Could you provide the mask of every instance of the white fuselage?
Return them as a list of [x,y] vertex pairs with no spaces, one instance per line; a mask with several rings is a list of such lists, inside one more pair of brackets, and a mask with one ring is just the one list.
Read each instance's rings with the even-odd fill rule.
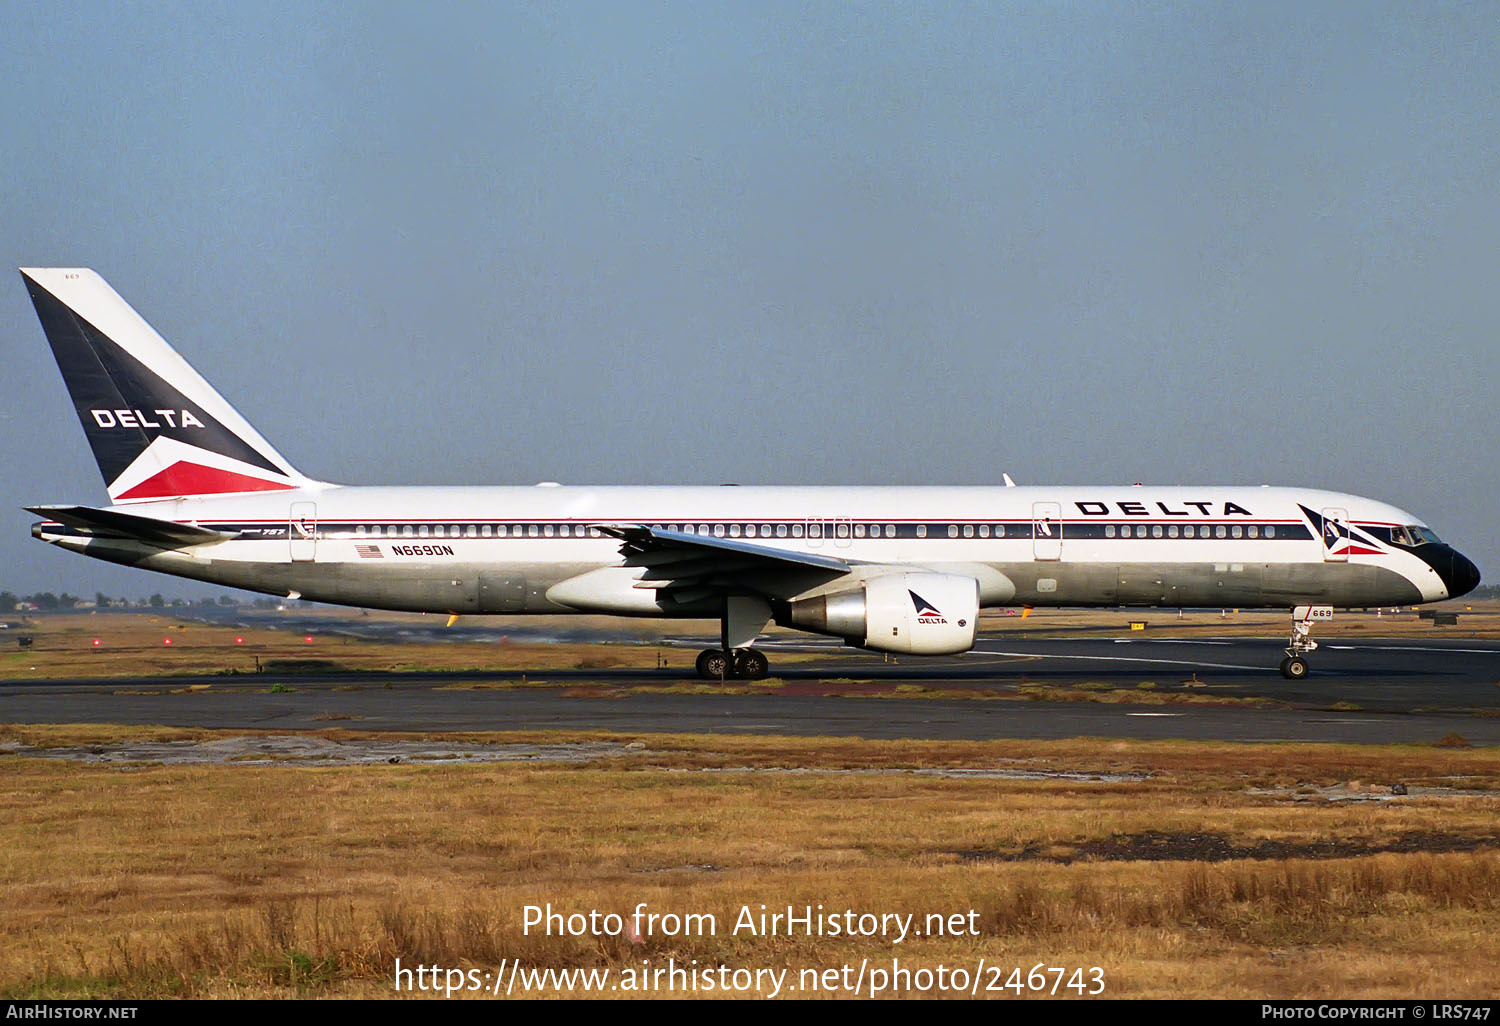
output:
[[[291,491],[121,504],[121,511],[226,531],[232,540],[166,552],[129,542],[91,538],[52,524],[41,525],[40,537],[102,558],[250,589],[360,606],[442,612],[553,613],[573,611],[660,616],[714,616],[717,605],[663,598],[640,582],[641,569],[621,566],[620,543],[599,525],[639,525],[833,557],[854,566],[907,567],[971,576],[979,581],[981,605],[1218,605],[1288,607],[1304,602],[1363,606],[1434,601],[1449,597],[1443,579],[1415,547],[1392,544],[1390,529],[1422,525],[1420,520],[1389,504],[1346,494],[1295,488],[1105,486],[1093,487],[370,487],[322,486]],[[792,574],[766,588],[773,599],[792,600],[830,586],[826,580]]]

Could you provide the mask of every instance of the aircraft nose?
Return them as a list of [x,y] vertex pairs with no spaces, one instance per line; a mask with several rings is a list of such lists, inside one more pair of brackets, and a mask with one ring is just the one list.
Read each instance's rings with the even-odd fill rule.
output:
[[1480,572],[1473,562],[1455,550],[1450,550],[1448,560],[1443,561],[1435,568],[1443,582],[1450,598],[1456,598],[1473,590],[1480,583]]

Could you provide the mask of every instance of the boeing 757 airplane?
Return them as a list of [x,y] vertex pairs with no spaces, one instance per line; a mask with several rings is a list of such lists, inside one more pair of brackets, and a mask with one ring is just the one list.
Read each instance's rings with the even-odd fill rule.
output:
[[999,606],[1195,606],[1290,609],[1293,624],[1280,671],[1291,680],[1307,675],[1313,621],[1331,617],[1333,608],[1421,604],[1463,595],[1479,583],[1479,570],[1415,516],[1387,503],[1330,491],[1279,487],[559,487],[355,487],[312,480],[295,469],[93,270],[74,268],[32,268],[21,272],[107,486],[109,505],[35,505],[34,537],[98,559],[258,592],[363,607],[458,614],[588,614],[720,620],[719,646],[700,653],[696,668],[704,678],[761,678],[769,665],[754,643],[770,623],[842,639],[854,647],[904,654],[954,654],[973,647],[980,609]]

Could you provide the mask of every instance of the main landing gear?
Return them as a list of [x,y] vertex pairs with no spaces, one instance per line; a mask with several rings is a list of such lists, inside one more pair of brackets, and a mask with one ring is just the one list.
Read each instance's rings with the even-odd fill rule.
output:
[[713,680],[734,679],[757,680],[765,678],[768,674],[769,666],[767,657],[760,651],[752,648],[734,649],[728,657],[723,649],[709,649],[700,653],[695,664],[700,678]]
[[710,680],[742,679],[758,681],[768,675],[768,661],[765,655],[751,646],[772,618],[770,605],[760,596],[726,596],[721,617],[721,648],[702,651],[695,662],[699,677]]
[[1309,665],[1305,655],[1317,649],[1318,645],[1311,637],[1313,622],[1320,620],[1331,621],[1334,609],[1330,606],[1297,606],[1292,611],[1292,628],[1285,657],[1280,664],[1280,671],[1283,677],[1289,680],[1300,680],[1306,677],[1309,671]]

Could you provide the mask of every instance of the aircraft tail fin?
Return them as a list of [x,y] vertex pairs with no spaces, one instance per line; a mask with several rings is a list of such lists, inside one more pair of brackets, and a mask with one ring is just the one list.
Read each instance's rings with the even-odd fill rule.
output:
[[23,277],[113,502],[123,503],[205,495],[293,489],[317,483],[299,473],[133,309],[94,271],[82,268],[22,268]]

